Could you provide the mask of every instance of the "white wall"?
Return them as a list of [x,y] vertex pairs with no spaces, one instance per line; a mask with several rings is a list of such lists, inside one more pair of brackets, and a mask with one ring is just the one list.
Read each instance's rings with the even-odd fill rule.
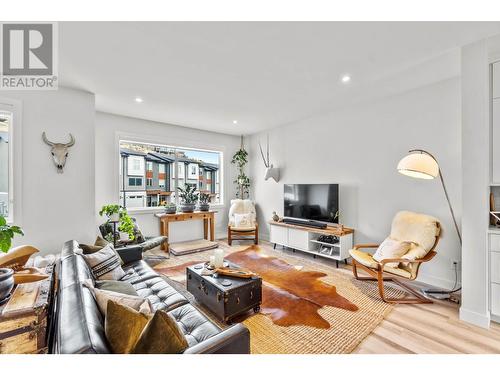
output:
[[[240,141],[239,137],[210,132],[127,117],[97,112],[96,117],[96,159],[95,163],[96,179],[96,197],[95,204],[97,213],[102,205],[118,202],[119,181],[118,176],[118,140],[122,137],[169,145],[198,147],[223,151],[224,155],[224,188],[224,205],[216,208],[219,212],[216,216],[216,233],[218,237],[225,236],[227,224],[227,215],[230,199],[234,198],[234,188],[232,182],[235,178],[235,169],[230,163],[231,157],[239,147]],[[189,221],[170,224],[170,242],[174,242],[202,238],[203,234],[202,221]],[[146,236],[159,235],[159,222],[150,209],[143,212],[131,212],[132,216],[136,218],[141,229]],[[104,222],[102,218],[95,216],[98,223]]]
[[263,224],[271,218],[272,210],[283,214],[283,183],[340,183],[340,222],[355,229],[355,242],[380,242],[389,234],[391,221],[395,213],[400,210],[409,210],[429,214],[438,218],[443,226],[443,234],[436,259],[421,268],[421,280],[441,287],[452,287],[455,275],[451,267],[452,260],[460,260],[460,247],[439,180],[417,180],[399,174],[396,170],[397,163],[411,148],[423,148],[433,153],[439,161],[459,223],[461,218],[461,145],[460,78],[453,78],[375,102],[304,120],[270,131],[271,161],[281,168],[281,180],[278,184],[271,180],[263,181],[264,167],[257,146],[257,140],[265,141],[265,134],[252,135],[250,153],[251,176],[253,183],[253,193],[258,205],[258,214],[264,238],[268,235],[269,226]]
[[[56,91],[1,92],[1,96],[7,100],[13,99],[22,102],[22,125],[21,142],[14,140],[16,145],[20,146],[21,164],[15,163],[16,184],[15,188],[20,190],[15,196],[14,217],[15,224],[22,226],[26,236],[16,238],[14,245],[25,244],[32,244],[44,253],[59,253],[64,241],[75,239],[82,241],[90,241],[95,227],[94,212],[94,122],[95,107],[93,94],[64,88],[60,88]],[[69,156],[63,174],[58,174],[50,153],[50,149],[42,140],[41,135],[45,130],[49,139],[58,142],[68,142],[70,132],[75,136],[76,143],[69,151]],[[20,126],[15,121],[13,126]]]

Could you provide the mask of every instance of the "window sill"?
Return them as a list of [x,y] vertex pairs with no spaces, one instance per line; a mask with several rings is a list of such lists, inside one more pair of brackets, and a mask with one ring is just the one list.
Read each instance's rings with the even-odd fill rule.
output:
[[[132,215],[137,214],[141,215],[142,214],[153,214],[160,213],[164,211],[164,208],[160,207],[145,207],[143,208],[129,208],[127,209],[128,213]],[[215,205],[210,205],[210,210],[220,210],[225,208],[225,204],[213,204]]]

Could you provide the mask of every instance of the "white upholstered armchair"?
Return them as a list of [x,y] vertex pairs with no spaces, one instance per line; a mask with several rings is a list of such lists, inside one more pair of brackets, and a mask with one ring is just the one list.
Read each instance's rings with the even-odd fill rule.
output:
[[253,240],[255,244],[258,244],[258,224],[256,218],[256,214],[255,205],[253,201],[246,199],[245,200],[239,199],[231,200],[231,206],[229,211],[228,234],[228,244],[231,245],[233,239]]

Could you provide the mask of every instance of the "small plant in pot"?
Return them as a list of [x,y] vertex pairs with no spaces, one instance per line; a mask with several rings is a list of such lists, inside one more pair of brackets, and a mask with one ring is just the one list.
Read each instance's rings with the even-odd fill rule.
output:
[[[20,227],[7,224],[6,219],[2,216],[0,216],[0,251],[6,253],[8,252],[12,245],[12,239],[16,234],[20,235],[24,235],[24,234]],[[14,271],[9,268],[0,268],[0,305],[9,298],[11,292],[14,286]]]
[[164,204],[165,212],[165,213],[170,214],[175,214],[177,210],[177,207],[175,203],[171,202]]
[[194,185],[187,184],[183,187],[179,187],[177,188],[179,192],[179,196],[181,200],[180,209],[183,212],[193,212],[195,208],[196,204],[198,200],[198,194],[196,191],[196,186]]
[[209,211],[210,206],[209,205],[211,196],[207,193],[201,193],[200,191],[198,205],[198,209],[201,211]]
[[109,205],[104,205],[99,212],[99,216],[106,216],[107,220],[106,224],[110,226],[112,221],[118,223],[117,233],[115,233],[115,239],[113,239],[113,235],[114,227],[109,229],[108,234],[105,239],[110,242],[116,242],[113,240],[119,240],[120,238],[119,232],[127,233],[129,240],[134,240],[135,236],[134,227],[135,229],[134,223],[131,217],[127,213],[126,209],[116,204]]

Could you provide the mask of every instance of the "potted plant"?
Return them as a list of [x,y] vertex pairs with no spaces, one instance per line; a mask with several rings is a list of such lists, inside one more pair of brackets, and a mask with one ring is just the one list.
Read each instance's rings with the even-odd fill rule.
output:
[[[20,235],[24,235],[24,234],[20,227],[8,225],[4,216],[0,216],[0,251],[6,253],[8,252],[11,247],[13,238],[16,234]],[[14,271],[9,268],[0,268],[0,304],[8,298],[14,286]]]
[[194,185],[187,184],[183,187],[178,187],[179,195],[181,199],[180,210],[183,212],[193,212],[195,208],[198,198],[198,194],[196,191],[196,186]]
[[99,212],[100,217],[101,216],[105,215],[108,217],[108,221],[111,222],[118,222],[120,218],[120,212],[122,208],[120,205],[114,204],[110,204],[112,205],[104,205]]
[[246,175],[244,170],[246,165],[248,162],[248,152],[244,149],[243,140],[243,136],[241,136],[241,142],[240,149],[234,154],[232,158],[231,163],[237,165],[238,174],[237,178],[233,181],[237,186],[236,197],[242,199],[248,198],[249,194],[250,180],[248,176]]
[[164,204],[165,212],[165,213],[170,214],[175,214],[177,210],[177,207],[175,203],[171,202]]
[[209,205],[211,197],[210,194],[206,193],[201,193],[200,191],[199,195],[198,208],[200,211],[209,211],[210,206]]
[[[100,217],[105,215],[108,218],[107,223],[113,222],[118,223],[118,231],[121,232],[126,233],[130,240],[135,240],[135,226],[133,221],[131,217],[127,213],[126,209],[116,204],[109,205],[104,205],[99,212]],[[106,240],[110,242],[114,242],[113,234],[111,230],[110,233],[106,236]],[[119,237],[119,233],[114,233],[115,236]]]

